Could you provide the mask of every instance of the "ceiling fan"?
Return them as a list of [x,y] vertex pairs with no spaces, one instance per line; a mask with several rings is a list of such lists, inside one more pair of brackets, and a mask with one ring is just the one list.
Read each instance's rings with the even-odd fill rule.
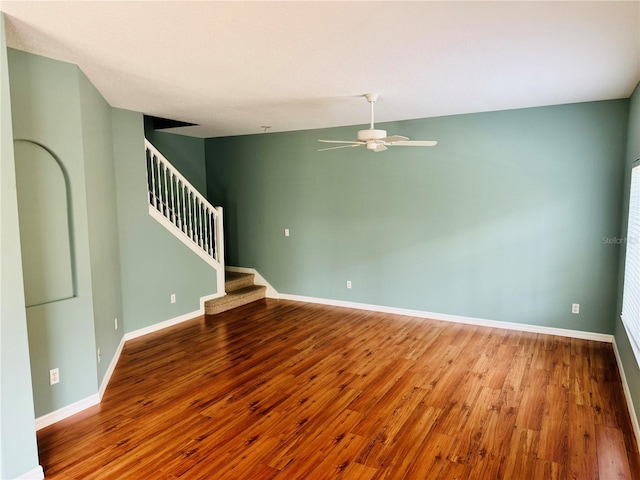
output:
[[323,143],[346,144],[338,146],[320,149],[317,151],[324,151],[343,148],[366,146],[367,149],[376,152],[381,152],[385,150],[390,146],[433,146],[437,145],[437,141],[412,141],[406,137],[397,135],[387,136],[387,130],[375,129],[374,122],[374,104],[380,95],[373,93],[363,95],[371,105],[371,117],[370,128],[358,131],[357,140],[353,141],[331,140],[318,140]]

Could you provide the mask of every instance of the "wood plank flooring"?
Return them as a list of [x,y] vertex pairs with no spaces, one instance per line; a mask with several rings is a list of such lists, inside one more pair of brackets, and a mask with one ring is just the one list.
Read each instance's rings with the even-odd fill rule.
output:
[[213,317],[203,317],[127,342],[102,404],[38,432],[40,459],[48,479],[422,479],[640,479],[640,461],[611,344],[427,320],[365,311],[284,301],[265,300]]

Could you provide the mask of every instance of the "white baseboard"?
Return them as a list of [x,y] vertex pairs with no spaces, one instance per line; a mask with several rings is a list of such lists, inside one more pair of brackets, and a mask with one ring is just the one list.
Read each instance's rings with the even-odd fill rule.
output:
[[136,330],[125,334],[123,338],[125,342],[129,340],[143,336],[181,323],[187,321],[204,314],[204,308],[202,307],[201,309],[178,316],[171,319]]
[[42,480],[45,478],[44,473],[42,466],[39,466],[35,468],[16,477],[16,480]]
[[125,341],[124,336],[123,336],[117,348],[109,365],[101,383],[98,391],[98,395],[100,400],[101,401],[112,376],[121,354],[124,347]]
[[205,314],[205,303],[206,301],[222,297],[226,295],[225,291],[219,292],[206,296],[200,297],[200,309],[169,319],[165,321],[142,328],[125,334],[123,338],[124,342],[142,336],[167,328],[192,319]]
[[35,421],[36,431],[51,425],[59,421],[63,420],[84,410],[100,403],[100,397],[97,393],[52,412],[39,417]]
[[634,406],[633,401],[626,377],[624,369],[615,338],[614,337],[613,346],[614,352],[617,363],[626,400],[628,409],[637,442],[640,441],[640,426]]
[[278,292],[267,282],[265,278],[261,276],[259,272],[252,268],[230,266],[226,266],[225,269],[232,272],[245,273],[255,274],[254,281],[255,285],[265,286],[267,288],[266,293],[266,298],[276,299],[280,298]]
[[462,323],[479,326],[545,334],[611,343],[613,342],[614,335],[550,327],[499,321],[479,318],[437,313],[400,308],[320,298],[285,294],[279,294],[279,299],[312,303],[349,308],[366,310],[422,318],[458,323]]

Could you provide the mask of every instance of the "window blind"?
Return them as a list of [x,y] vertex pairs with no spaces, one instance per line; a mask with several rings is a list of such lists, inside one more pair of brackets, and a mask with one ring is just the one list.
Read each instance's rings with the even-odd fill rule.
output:
[[622,320],[626,330],[637,361],[640,366],[640,158],[633,165],[631,176],[631,181],[626,249],[622,313]]

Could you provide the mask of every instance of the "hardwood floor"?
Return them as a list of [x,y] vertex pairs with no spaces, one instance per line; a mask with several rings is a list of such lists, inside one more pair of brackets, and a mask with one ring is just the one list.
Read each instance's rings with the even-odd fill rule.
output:
[[611,344],[435,321],[363,311],[268,299],[214,317],[204,317],[128,342],[101,404],[38,432],[40,459],[48,479],[400,479],[640,479],[640,461]]

